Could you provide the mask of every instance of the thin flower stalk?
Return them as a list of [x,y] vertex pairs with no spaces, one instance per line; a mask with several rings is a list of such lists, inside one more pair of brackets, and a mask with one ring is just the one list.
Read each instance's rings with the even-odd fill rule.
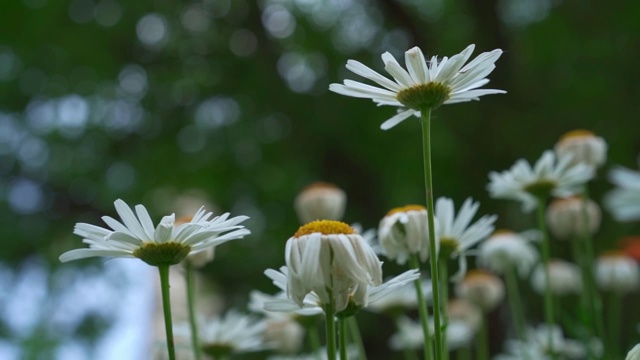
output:
[[620,359],[619,341],[620,342],[621,313],[622,294],[616,291],[611,291],[608,297],[608,331],[607,354],[607,359]]
[[[545,217],[545,197],[539,197],[537,209],[539,230],[542,235],[542,256],[545,282],[544,299],[544,316],[546,324],[550,329],[554,324],[554,315],[553,302],[549,269],[550,249],[549,238],[546,226]],[[551,353],[553,353],[553,345],[551,332],[548,332],[548,345]]]
[[507,271],[504,273],[507,287],[507,296],[516,331],[517,336],[520,341],[525,341],[525,331],[524,314],[518,286],[518,281],[516,277],[516,269],[514,265],[513,271]]
[[175,360],[175,346],[174,342],[172,320],[169,285],[169,265],[164,264],[158,266],[160,277],[161,289],[165,327],[167,346],[169,360]]
[[359,360],[366,360],[366,353],[364,345],[358,325],[357,321],[355,317],[351,316],[352,317],[347,318],[347,325],[349,329],[353,343],[357,346],[358,352]]
[[[438,270],[438,263],[436,243],[434,214],[434,202],[431,161],[430,132],[430,121],[431,109],[424,106],[421,110],[421,119],[423,142],[423,153],[426,200],[428,220],[429,241],[430,263],[430,267],[432,280],[434,330],[434,338],[436,359],[442,359],[444,352],[444,344],[442,338],[440,294]],[[425,346],[425,358],[428,359],[426,356],[426,343]]]
[[347,360],[347,338],[346,319],[342,317],[338,319],[338,337],[339,345],[340,360]]
[[[418,305],[420,319],[423,332],[424,340],[424,359],[429,360],[433,359],[433,352],[432,341],[430,331],[429,320],[429,316],[425,299],[422,287],[422,283],[420,279],[414,280],[414,285],[416,290]],[[419,257],[415,254],[410,257],[410,263],[413,269],[418,269],[420,267],[418,258]]]
[[484,313],[482,316],[482,323],[476,337],[476,360],[489,360],[488,337],[488,332],[487,325],[486,316]]
[[[439,260],[439,274],[442,287],[441,288],[442,299],[445,305],[446,303],[447,305],[449,296],[448,293],[448,266],[446,257],[442,256]],[[444,347],[444,351],[442,355],[442,360],[448,360],[449,356],[449,352],[447,348],[447,330],[442,331],[442,342],[445,346]],[[448,312],[444,311],[442,314],[442,328],[446,329],[448,326]]]
[[327,360],[336,360],[336,338],[335,303],[333,299],[332,292],[328,290],[328,294],[331,300],[327,302],[324,306],[325,318],[326,334],[326,338]]

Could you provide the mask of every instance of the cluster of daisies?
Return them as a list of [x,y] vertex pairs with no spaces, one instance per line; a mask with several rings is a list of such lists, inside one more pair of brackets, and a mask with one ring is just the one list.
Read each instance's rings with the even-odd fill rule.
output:
[[[387,316],[396,327],[387,345],[411,360],[434,334],[442,335],[447,354],[455,351],[457,358],[489,359],[488,338],[489,328],[498,324],[508,336],[502,352],[493,359],[615,359],[628,350],[620,348],[620,299],[640,286],[640,276],[635,259],[622,249],[605,252],[596,257],[592,244],[601,222],[601,208],[589,195],[589,183],[606,160],[607,145],[602,138],[582,129],[565,135],[533,165],[521,159],[508,170],[490,173],[487,189],[491,198],[513,200],[520,204],[524,213],[538,213],[538,229],[495,230],[497,215],[477,215],[481,204],[468,197],[458,208],[450,197],[437,198],[431,215],[423,205],[408,205],[392,209],[382,217],[376,230],[362,231],[360,226],[343,223],[347,194],[332,183],[315,183],[302,190],[293,203],[302,226],[287,240],[282,268],[264,271],[278,290],[273,295],[253,290],[247,307],[253,314],[233,310],[210,320],[192,313],[190,324],[176,324],[176,342],[180,358],[223,357],[240,352],[264,351],[272,359],[367,359],[367,355],[355,317],[361,310]],[[170,265],[184,266],[188,272],[212,260],[214,247],[251,234],[242,224],[246,216],[231,217],[228,213],[216,217],[202,208],[187,222],[169,214],[155,226],[144,205],[129,206],[120,199],[114,203],[120,219],[102,217],[108,228],[82,223],[77,224],[74,231],[89,248],[70,250],[59,257],[62,262],[97,256],[137,258],[160,269],[161,277]],[[406,71],[389,52],[381,56],[392,81],[353,59],[346,64],[349,70],[378,84],[381,88],[350,80],[331,85],[329,90],[349,96],[371,99],[376,104],[397,107],[398,113],[381,125],[387,130],[414,115],[419,117],[441,105],[476,100],[483,95],[505,93],[501,90],[482,89],[502,52],[498,48],[469,61],[474,45],[451,57],[426,59],[418,47],[405,52]],[[640,220],[640,173],[619,166],[608,173],[615,187],[603,202],[616,220]],[[408,314],[426,304],[445,319],[440,326],[418,321]],[[163,296],[169,359],[175,358],[170,305]],[[554,312],[563,298],[580,299],[572,318]],[[398,276],[384,277],[382,258],[409,268]],[[436,262],[439,267],[438,278],[430,277],[424,262]],[[541,303],[544,298],[544,322],[532,305]],[[317,326],[323,320],[327,324],[325,336],[319,336]],[[498,319],[496,309],[508,309],[508,318]],[[640,348],[633,348],[628,359],[640,359]],[[442,291],[432,292],[434,282],[440,283]],[[540,300],[531,299],[528,292],[541,294]],[[571,246],[570,257],[558,250]],[[431,350],[424,350],[425,359],[432,358]],[[435,309],[436,298],[445,305]],[[303,346],[306,337],[312,346]],[[604,319],[603,306],[609,306]]]

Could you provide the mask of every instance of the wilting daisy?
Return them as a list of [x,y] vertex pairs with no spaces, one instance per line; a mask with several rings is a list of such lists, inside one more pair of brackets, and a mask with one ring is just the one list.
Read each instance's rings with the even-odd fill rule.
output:
[[512,168],[501,173],[493,172],[489,173],[490,182],[487,187],[491,197],[515,200],[522,202],[523,210],[528,212],[536,208],[538,204],[538,199],[545,199],[550,196],[567,197],[579,193],[583,185],[593,177],[594,173],[593,167],[580,163],[571,165],[571,156],[565,156],[558,159],[553,151],[545,151],[533,168],[528,162],[522,159],[518,160]]
[[605,253],[598,257],[596,264],[595,275],[597,284],[600,289],[606,291],[611,291],[619,294],[623,294],[628,292],[637,290],[640,286],[640,273],[636,261],[631,257],[626,255],[620,251],[611,251]]
[[476,244],[490,235],[494,230],[493,224],[498,217],[494,215],[488,216],[484,216],[471,225],[471,222],[479,207],[479,202],[473,202],[471,198],[467,198],[463,204],[457,216],[456,216],[453,202],[451,199],[442,197],[436,200],[435,215],[438,226],[436,226],[436,237],[438,241],[441,253],[447,253],[453,258],[458,257],[459,261],[459,269],[457,274],[453,276],[453,280],[461,280],[466,271],[466,257],[465,252]]
[[116,210],[120,217],[122,222],[108,216],[101,217],[110,228],[106,228],[84,223],[77,223],[74,230],[74,234],[81,236],[89,248],[72,250],[60,255],[60,261],[64,262],[96,256],[138,258],[150,265],[156,266],[163,265],[172,265],[181,262],[186,256],[197,253],[221,244],[230,240],[242,238],[251,232],[238,224],[246,220],[248,216],[241,216],[229,218],[229,212],[211,219],[212,213],[201,208],[189,222],[177,225],[175,215],[164,216],[155,228],[146,208],[142,205],[135,205],[135,214],[123,200],[117,199],[115,203]]
[[324,219],[329,220],[341,220],[344,214],[347,199],[344,191],[332,183],[320,182],[315,182],[304,188],[297,196],[294,203],[295,210],[300,222],[304,224],[316,220]]
[[568,132],[563,135],[553,148],[559,157],[570,155],[573,163],[581,162],[596,168],[604,164],[606,160],[607,150],[607,144],[604,139],[587,130],[583,130],[579,129]]
[[[552,294],[562,296],[573,294],[580,294],[583,288],[581,269],[576,265],[567,261],[559,259],[552,259],[547,266],[548,271],[549,287]],[[534,270],[530,280],[533,289],[540,294],[545,293],[547,278],[544,269],[544,264],[539,264]]]
[[418,205],[407,205],[407,206],[391,209],[380,222],[379,226],[378,235],[379,243],[383,254],[388,258],[394,260],[399,264],[404,264],[411,256],[415,255],[419,257],[420,261],[426,261],[429,255],[429,237],[427,212],[424,206]]
[[420,111],[434,109],[444,104],[450,104],[478,100],[482,95],[506,93],[502,90],[488,89],[479,89],[490,81],[486,78],[495,68],[494,64],[502,54],[502,50],[498,49],[481,54],[466,65],[464,65],[470,57],[476,45],[469,45],[466,49],[450,58],[446,57],[440,59],[434,55],[428,62],[421,50],[415,47],[405,52],[406,71],[388,51],[381,55],[386,70],[392,77],[393,81],[355,60],[348,60],[346,67],[352,72],[370,80],[382,87],[378,87],[351,80],[344,80],[344,84],[331,84],[329,90],[347,96],[370,99],[379,105],[395,106],[400,110],[397,114],[383,123],[381,129],[388,130],[412,115],[420,116]]
[[621,221],[631,221],[640,220],[640,172],[623,167],[618,167],[613,169],[609,173],[609,179],[616,187],[607,194],[604,200],[604,204],[616,220]]
[[593,235],[599,228],[601,221],[601,210],[597,203],[590,199],[585,199],[581,196],[573,196],[562,199],[556,199],[547,207],[546,219],[550,231],[557,239],[570,239],[575,238],[580,239],[584,237],[586,231]]

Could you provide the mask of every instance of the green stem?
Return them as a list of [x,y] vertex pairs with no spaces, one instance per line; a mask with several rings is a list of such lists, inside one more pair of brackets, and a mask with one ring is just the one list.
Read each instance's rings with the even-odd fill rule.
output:
[[524,313],[521,306],[522,302],[520,297],[518,285],[518,281],[516,277],[516,270],[514,266],[513,268],[505,272],[505,277],[507,288],[507,295],[511,311],[513,318],[517,336],[520,341],[525,341],[524,330]]
[[463,346],[457,350],[457,360],[472,360],[470,348],[467,346]]
[[339,318],[338,321],[338,334],[339,344],[340,360],[348,360],[347,357],[347,347],[346,324],[346,320],[343,318]]
[[330,300],[328,304],[325,304],[324,310],[325,312],[326,336],[327,358],[329,360],[336,360],[336,335],[335,312],[335,306],[333,296],[330,291]]
[[169,265],[158,265],[160,275],[161,289],[163,308],[165,324],[167,347],[169,360],[175,360],[175,350],[172,326],[172,320],[169,285]]
[[[424,359],[429,360],[433,359],[433,355],[432,342],[429,325],[429,318],[426,301],[423,292],[421,279],[419,278],[413,281],[416,291],[420,318],[423,332],[424,342]],[[415,253],[410,256],[410,266],[415,269],[419,269],[419,262],[418,257]]]
[[366,360],[366,353],[364,345],[355,316],[352,316],[347,319],[351,337],[354,343],[358,349],[359,360]]
[[476,338],[476,360],[489,360],[488,339],[488,335],[486,318],[485,314],[482,314],[482,322],[478,334]]
[[622,297],[620,293],[613,291],[609,297],[608,311],[609,325],[609,330],[608,328],[609,336],[608,347],[609,349],[607,359],[620,359],[619,352],[621,317],[621,303]]
[[537,217],[539,229],[543,237],[542,242],[542,248],[543,268],[545,281],[544,300],[544,315],[545,321],[548,327],[548,346],[551,354],[555,353],[553,346],[552,334],[551,330],[554,323],[553,301],[551,289],[549,269],[550,251],[549,237],[547,231],[545,217],[545,209],[546,201],[544,197],[540,197],[538,200],[537,213]]
[[314,326],[310,325],[308,326],[307,327],[307,333],[310,345],[312,352],[316,355],[318,359],[321,359],[321,346],[320,337],[318,333],[318,329]]
[[583,241],[584,245],[584,258],[585,266],[584,270],[587,281],[585,282],[586,290],[588,294],[590,310],[592,318],[595,324],[595,335],[600,339],[604,339],[604,324],[602,307],[602,300],[600,294],[597,289],[595,281],[594,268],[594,259],[593,240],[588,225],[588,220],[587,201],[590,199],[588,186],[585,184],[583,192],[583,205],[582,212],[584,227]]
[[590,344],[593,328],[594,328],[593,323],[592,301],[590,297],[589,277],[588,273],[591,268],[585,261],[585,255],[581,248],[581,241],[582,240],[575,236],[571,239],[572,247],[573,257],[580,268],[584,288],[579,295],[579,315],[580,321],[584,328],[581,332],[581,339],[584,345],[587,350],[588,358],[592,360],[593,356]]
[[189,319],[191,331],[191,336],[193,349],[194,359],[199,360],[201,359],[201,351],[199,342],[198,329],[196,321],[195,308],[195,272],[191,263],[188,260],[184,262],[186,279],[186,286],[188,307]]
[[[448,274],[448,269],[447,265],[446,257],[439,258],[439,273],[441,284],[442,285],[441,290],[443,305],[446,308],[448,305],[448,281],[449,283]],[[445,331],[442,331],[442,340],[444,351],[442,355],[442,360],[448,360],[449,356],[447,337],[448,317],[448,312],[444,310],[442,320],[442,327]],[[459,256],[463,256],[462,254]]]
[[443,352],[442,332],[440,315],[441,313],[437,254],[434,219],[434,203],[431,159],[430,126],[431,109],[425,107],[421,109],[421,119],[423,142],[423,153],[425,186],[429,239],[430,265],[432,281],[434,327],[435,339],[435,349],[436,359],[443,359]]

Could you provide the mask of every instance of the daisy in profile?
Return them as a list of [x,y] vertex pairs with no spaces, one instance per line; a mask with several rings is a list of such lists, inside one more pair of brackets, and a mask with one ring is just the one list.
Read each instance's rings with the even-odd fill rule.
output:
[[494,223],[497,218],[497,215],[485,215],[474,223],[471,223],[480,205],[478,202],[473,202],[471,198],[467,198],[460,209],[456,217],[453,201],[449,198],[441,197],[436,201],[435,218],[437,222],[436,231],[436,237],[438,241],[441,255],[458,258],[459,264],[459,271],[453,276],[453,280],[461,280],[464,276],[467,265],[465,252],[489,236],[494,230]]
[[640,172],[619,166],[613,169],[609,172],[609,179],[616,187],[607,194],[604,201],[606,207],[616,220],[621,221],[633,221],[640,220]]
[[583,185],[594,177],[593,167],[580,163],[571,165],[572,156],[564,156],[558,159],[553,151],[545,151],[542,156],[533,167],[525,160],[519,159],[511,169],[501,172],[490,172],[489,177],[490,181],[487,187],[491,197],[520,201],[524,211],[529,212],[536,208],[540,199],[545,200],[550,196],[563,197],[568,197],[579,193]]
[[230,240],[242,238],[251,232],[238,224],[248,219],[247,215],[230,218],[228,213],[212,218],[212,213],[201,208],[190,221],[176,224],[175,214],[163,217],[157,226],[154,225],[148,212],[143,205],[135,205],[135,212],[122,200],[118,199],[114,202],[116,210],[122,222],[108,216],[101,217],[109,228],[105,228],[85,223],[77,223],[74,230],[74,234],[81,236],[89,248],[77,249],[66,252],[60,256],[60,261],[65,262],[91,257],[115,257],[138,258],[148,264],[153,266],[178,264],[188,256],[214,247]]
[[419,116],[421,111],[435,109],[442,105],[478,100],[482,95],[506,93],[502,90],[488,89],[479,89],[490,81],[486,78],[495,68],[495,63],[502,54],[502,50],[498,49],[481,54],[466,65],[476,45],[469,45],[466,49],[450,58],[433,56],[428,61],[419,48],[415,47],[405,52],[406,71],[388,51],[381,55],[386,72],[394,79],[389,79],[356,60],[349,60],[345,66],[352,72],[376,83],[379,87],[345,79],[343,84],[331,84],[329,90],[347,96],[370,99],[379,105],[385,105],[397,107],[399,111],[396,115],[384,122],[380,127],[384,130],[390,129],[412,115]]

